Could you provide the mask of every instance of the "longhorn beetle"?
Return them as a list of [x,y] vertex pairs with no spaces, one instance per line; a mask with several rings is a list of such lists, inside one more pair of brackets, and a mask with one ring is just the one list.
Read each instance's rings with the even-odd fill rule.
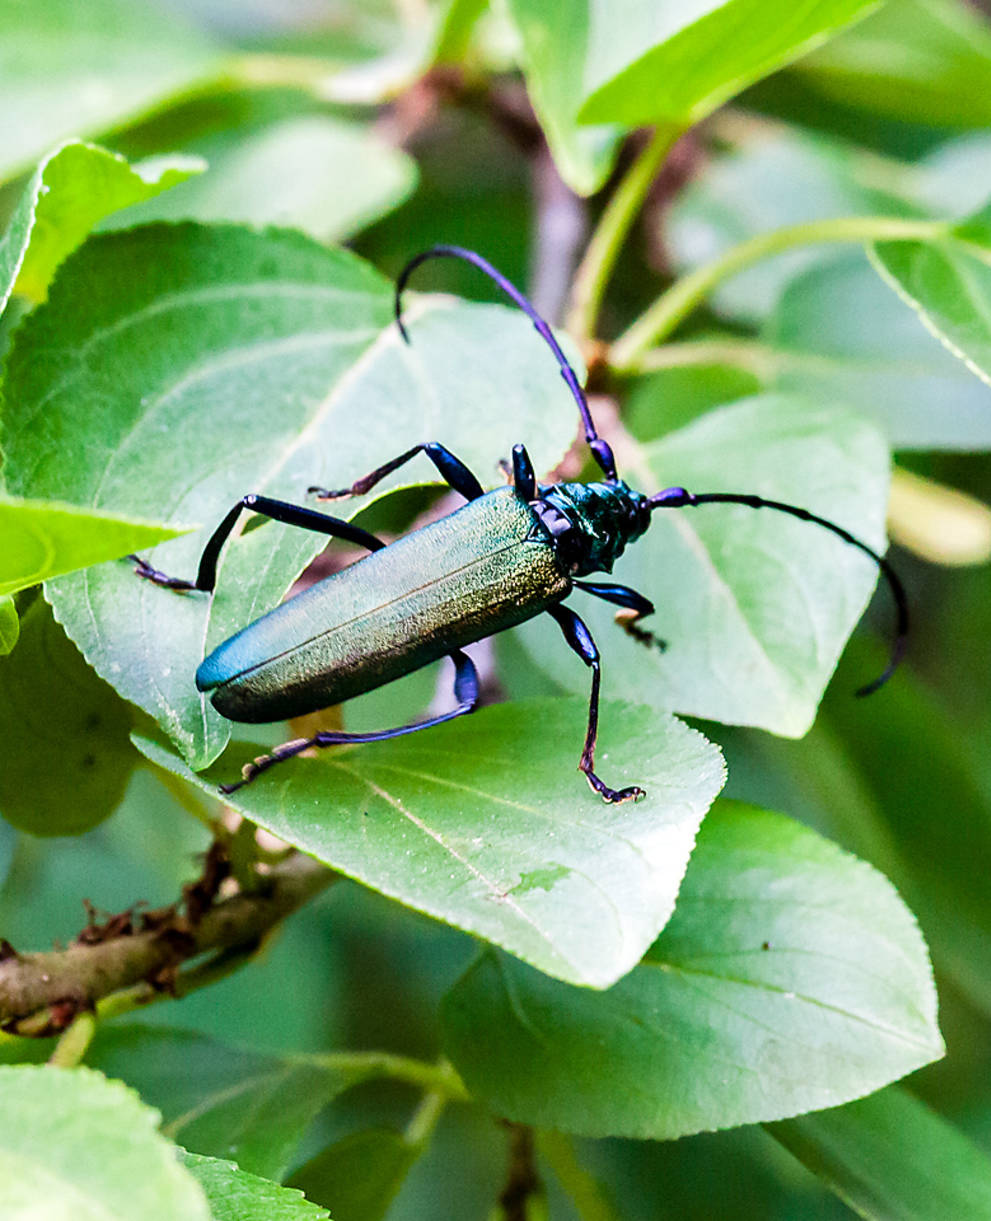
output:
[[647,497],[618,478],[612,448],[597,433],[582,388],[550,328],[527,299],[482,256],[457,246],[438,245],[415,256],[398,276],[394,314],[403,341],[410,342],[401,314],[402,293],[413,270],[438,256],[465,260],[483,272],[524,311],[556,357],[563,378],[576,401],[586,441],[604,477],[591,483],[538,484],[524,444],[512,448],[512,484],[486,494],[472,472],[438,441],[423,441],[341,490],[309,489],[321,502],[363,494],[422,452],[467,505],[389,545],[359,526],[315,510],[251,493],[235,504],[205,545],[195,582],[169,577],[134,555],[138,576],[176,590],[213,591],[219,553],[244,510],[360,545],[370,554],[270,611],[215,649],[197,668],[195,684],[227,719],[252,723],[284,720],[341,702],[399,678],[446,655],[454,661],[456,707],[447,713],[400,727],[365,733],[322,731],[311,738],[286,743],[244,767],[241,780],[220,790],[229,794],[269,768],[310,748],[389,739],[422,730],[471,712],[478,700],[478,676],[462,647],[546,612],[558,623],[566,641],[592,671],[586,736],[578,767],[607,803],[642,798],[641,787],[611,788],[594,771],[600,678],[600,653],[584,621],[562,602],[575,588],[621,607],[617,617],[634,638],[650,644],[655,637],[638,623],[656,609],[644,595],[622,585],[580,579],[595,572],[609,572],[624,549],[645,532],[655,511],[722,503],[772,509],[824,528],[872,558],[889,581],[897,611],[897,635],[884,673],[856,694],[869,695],[888,679],[904,651],[908,620],[905,590],[886,559],[842,527],[803,508],[748,494],[696,493],[674,486]]

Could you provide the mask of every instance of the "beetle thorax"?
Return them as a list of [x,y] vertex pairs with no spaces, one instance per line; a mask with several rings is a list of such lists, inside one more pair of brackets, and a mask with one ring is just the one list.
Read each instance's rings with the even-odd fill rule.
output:
[[590,483],[566,483],[540,488],[538,497],[532,506],[553,540],[559,555],[572,576],[579,577],[598,571],[609,572],[627,545],[641,536],[649,525],[650,511],[647,498],[621,481],[603,481]]

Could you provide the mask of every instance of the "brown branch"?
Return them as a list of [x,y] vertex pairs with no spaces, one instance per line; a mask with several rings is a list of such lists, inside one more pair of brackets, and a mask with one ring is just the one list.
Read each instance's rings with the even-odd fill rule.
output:
[[184,889],[186,913],[181,912],[178,905],[136,915],[134,909],[111,917],[101,926],[92,921],[65,950],[25,954],[10,952],[0,956],[0,1028],[14,1034],[50,1035],[64,1029],[79,1012],[92,1008],[102,998],[143,981],[167,991],[181,963],[210,951],[224,951],[253,944],[332,881],[336,874],[310,858],[296,852],[259,878],[259,889],[216,901],[217,890],[226,871],[221,849],[215,844],[208,855],[202,879]]

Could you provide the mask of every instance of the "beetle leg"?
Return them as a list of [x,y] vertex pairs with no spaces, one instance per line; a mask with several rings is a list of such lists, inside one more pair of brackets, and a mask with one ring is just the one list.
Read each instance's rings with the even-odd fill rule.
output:
[[387,545],[375,535],[351,523],[312,509],[250,493],[235,504],[208,540],[201,557],[195,582],[167,576],[134,554],[127,557],[136,563],[137,575],[163,586],[183,590],[196,590],[210,592],[215,588],[217,562],[223,546],[233,530],[243,510],[248,509],[273,520],[348,541],[375,551]]
[[428,442],[417,445],[356,481],[348,488],[333,490],[312,486],[307,490],[322,500],[336,499],[365,494],[382,479],[422,452],[427,456],[450,487],[470,501],[483,495],[483,490],[474,474],[454,455],[442,445],[436,442]]
[[589,582],[574,580],[574,586],[604,600],[619,605],[622,609],[615,616],[617,622],[629,635],[642,644],[656,647],[663,652],[667,647],[666,642],[657,637],[652,631],[639,626],[639,620],[655,612],[655,605],[645,597],[629,587],[609,583]]
[[616,791],[608,787],[594,772],[594,753],[597,731],[600,678],[599,651],[585,624],[574,612],[563,606],[548,607],[548,613],[558,622],[570,647],[579,655],[592,670],[592,684],[586,737],[579,767],[586,777],[591,787],[608,802],[615,803],[641,799],[646,792],[636,785]]
[[361,733],[322,731],[308,739],[298,739],[274,748],[270,754],[262,756],[243,766],[241,780],[233,784],[220,786],[220,791],[226,796],[249,783],[264,771],[311,748],[323,748],[336,745],[366,743],[396,738],[435,726],[472,712],[477,704],[479,693],[479,678],[473,662],[463,651],[456,650],[449,654],[455,665],[454,693],[458,703],[453,710],[426,720],[390,729]]

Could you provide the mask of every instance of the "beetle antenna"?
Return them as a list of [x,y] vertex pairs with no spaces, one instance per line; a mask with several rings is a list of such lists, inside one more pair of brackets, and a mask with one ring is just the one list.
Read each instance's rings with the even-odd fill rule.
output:
[[649,498],[649,509],[689,507],[710,503],[738,504],[753,508],[769,508],[824,528],[867,555],[875,562],[887,581],[894,600],[896,611],[896,632],[887,666],[878,677],[855,692],[858,697],[867,696],[875,692],[888,681],[904,655],[909,627],[908,601],[902,582],[887,559],[879,554],[867,544],[837,524],[800,507],[750,494],[715,493],[693,494],[680,487],[671,487]]
[[608,481],[617,481],[614,455],[608,443],[599,437],[592,419],[585,394],[574,371],[563,352],[550,327],[526,297],[484,257],[468,249],[450,245],[437,245],[418,254],[407,263],[397,278],[394,305],[395,317],[400,333],[407,344],[411,341],[401,316],[401,297],[412,272],[423,263],[433,258],[448,257],[460,259],[469,263],[483,272],[529,317],[535,328],[554,353],[560,368],[561,375],[577,404],[587,443]]

